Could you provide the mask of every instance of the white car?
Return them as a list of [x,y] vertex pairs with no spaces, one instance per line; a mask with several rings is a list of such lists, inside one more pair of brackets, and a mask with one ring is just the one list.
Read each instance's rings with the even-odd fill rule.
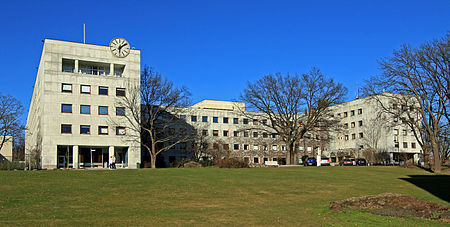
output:
[[323,166],[330,166],[330,158],[325,156],[322,156],[320,161],[320,165]]

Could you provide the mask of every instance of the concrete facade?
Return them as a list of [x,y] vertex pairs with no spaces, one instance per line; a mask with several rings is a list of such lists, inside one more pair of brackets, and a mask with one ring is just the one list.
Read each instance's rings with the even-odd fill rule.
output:
[[[118,105],[118,100],[134,87],[139,88],[140,80],[140,51],[132,49],[127,57],[121,58],[114,56],[109,47],[105,46],[45,39],[27,120],[26,133],[26,153],[39,152],[41,168],[64,168],[107,167],[110,163],[110,158],[114,153],[119,167],[136,168],[136,163],[140,161],[140,146],[138,142],[130,142],[125,139],[124,133],[133,133],[126,131],[128,122],[123,120],[124,116],[121,116],[124,109]],[[119,126],[115,125],[110,122],[124,122]],[[129,114],[127,109],[124,114]]]
[[0,144],[3,140],[3,145],[0,150],[0,161],[2,161],[7,160],[11,162],[13,158],[13,140],[12,136],[1,136],[0,134]]

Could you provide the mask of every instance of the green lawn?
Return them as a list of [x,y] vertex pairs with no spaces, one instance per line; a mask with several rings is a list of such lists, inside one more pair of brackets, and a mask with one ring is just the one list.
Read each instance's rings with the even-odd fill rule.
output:
[[[431,175],[421,170],[396,167],[301,167],[297,168],[266,168],[232,169],[201,168],[195,169],[148,169],[107,171],[0,171],[0,226],[9,225],[121,225],[207,225],[314,225],[359,226],[363,225],[408,226],[446,225],[443,223],[415,218],[405,219],[378,216],[355,210],[333,211],[328,209],[330,202],[357,196],[372,195],[387,192],[401,193],[429,200],[446,205],[450,205],[449,201],[400,178],[408,178],[412,175]],[[450,193],[450,181],[432,181],[438,193]]]

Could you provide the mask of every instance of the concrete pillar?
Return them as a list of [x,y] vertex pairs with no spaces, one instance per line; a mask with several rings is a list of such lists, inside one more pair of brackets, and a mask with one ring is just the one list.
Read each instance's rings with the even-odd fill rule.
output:
[[321,166],[321,150],[319,146],[317,149],[317,160],[316,158],[317,162],[317,166]]
[[72,155],[73,161],[72,159],[73,164],[73,168],[78,169],[79,167],[79,148],[76,144],[74,147],[73,145],[73,151]]
[[74,73],[78,73],[78,63],[79,65],[78,59],[75,59],[74,72]]
[[110,65],[110,75],[113,76],[114,76],[114,65],[112,62]]
[[114,154],[114,146],[109,146],[109,164],[110,166],[112,162],[111,158]]

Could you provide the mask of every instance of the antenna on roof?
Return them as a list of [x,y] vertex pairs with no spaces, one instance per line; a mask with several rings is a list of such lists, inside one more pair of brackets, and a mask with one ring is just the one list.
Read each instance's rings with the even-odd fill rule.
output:
[[356,99],[359,99],[359,91],[358,82],[356,82]]
[[85,45],[85,24],[83,24],[83,42]]

